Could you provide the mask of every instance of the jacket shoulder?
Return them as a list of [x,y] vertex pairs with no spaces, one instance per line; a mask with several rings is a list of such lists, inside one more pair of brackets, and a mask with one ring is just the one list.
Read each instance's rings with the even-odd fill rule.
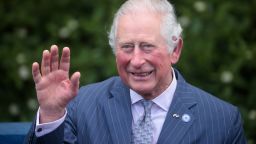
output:
[[229,102],[226,101],[221,99],[218,97],[208,92],[206,92],[206,91],[194,86],[189,84],[189,85],[193,91],[194,92],[194,96],[197,98],[197,102],[202,105],[203,104],[208,105],[214,108],[218,109],[222,107],[228,108],[228,110],[233,110],[237,109],[236,106],[235,106]]

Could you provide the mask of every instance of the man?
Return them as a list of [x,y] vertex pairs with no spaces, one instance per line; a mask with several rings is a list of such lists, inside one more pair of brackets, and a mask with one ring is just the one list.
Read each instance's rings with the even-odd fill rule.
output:
[[69,80],[70,51],[69,48],[63,48],[62,54],[60,62],[58,62],[58,47],[53,45],[50,51],[44,50],[41,65],[41,71],[38,63],[33,63],[32,68],[33,76],[35,83],[38,101],[40,105],[36,119],[26,139],[26,143],[52,143],[56,144],[60,143],[101,144],[109,143],[112,144],[123,144],[127,143],[144,144],[153,144],[157,143],[162,144],[225,144],[242,144],[246,143],[240,115],[237,108],[187,83],[178,71],[171,66],[178,62],[182,48],[181,27],[177,22],[172,5],[166,0],[128,0],[121,7],[115,16],[113,24],[109,36],[109,42],[115,55],[118,72],[120,77],[113,77],[102,82],[89,85],[82,87],[78,93],[80,73],[76,71]]

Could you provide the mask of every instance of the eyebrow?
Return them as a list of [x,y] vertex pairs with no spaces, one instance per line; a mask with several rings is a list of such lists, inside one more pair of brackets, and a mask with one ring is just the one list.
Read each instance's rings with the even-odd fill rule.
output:
[[120,44],[126,44],[133,43],[146,44],[144,43],[149,44],[153,44],[157,41],[150,39],[152,40],[145,40],[139,41],[129,40],[125,41],[127,40],[117,40],[117,43]]

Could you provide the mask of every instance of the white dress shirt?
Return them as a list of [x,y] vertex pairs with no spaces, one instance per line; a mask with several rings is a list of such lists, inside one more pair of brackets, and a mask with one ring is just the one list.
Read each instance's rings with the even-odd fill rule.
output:
[[[167,89],[161,94],[152,100],[153,104],[151,110],[151,116],[153,123],[154,127],[153,138],[153,144],[157,144],[156,143],[159,137],[164,122],[168,111],[172,101],[175,90],[177,85],[177,81],[175,75],[174,70],[172,70],[173,75],[173,79],[171,83]],[[40,107],[37,113],[37,115],[35,133],[37,137],[39,137],[47,134],[53,131],[54,130],[63,123],[67,114],[67,110],[62,118],[61,118],[55,121],[48,123],[39,124],[39,113]],[[132,105],[131,106],[133,121],[132,127],[134,124],[134,122],[138,121],[138,120],[144,113],[144,109],[141,103],[137,102],[144,98],[138,94],[134,91],[130,89],[130,93],[131,101]]]

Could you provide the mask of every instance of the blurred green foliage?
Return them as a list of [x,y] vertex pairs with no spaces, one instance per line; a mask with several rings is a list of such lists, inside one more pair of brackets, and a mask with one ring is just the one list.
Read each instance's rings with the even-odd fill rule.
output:
[[[68,0],[25,0],[21,1],[17,0],[1,0],[0,5],[0,70],[1,74],[0,87],[0,121],[31,121],[33,118],[38,106],[35,93],[33,81],[31,75],[31,64],[35,61],[40,61],[42,51],[49,48],[52,44],[56,44],[61,47],[68,46],[71,48],[71,72],[78,71],[82,72],[81,85],[103,80],[113,75],[117,75],[115,64],[115,59],[108,44],[107,34],[113,18],[114,13],[124,0],[78,0],[74,1]],[[227,0],[223,1],[219,0],[212,0],[204,1],[202,0],[178,1],[173,1],[178,18],[184,29],[183,33],[184,45],[182,56],[180,62],[176,67],[180,70],[188,81],[197,86],[239,107],[243,117],[246,134],[250,144],[256,143],[256,66],[255,62],[256,54],[256,21],[255,16],[256,0]]]

